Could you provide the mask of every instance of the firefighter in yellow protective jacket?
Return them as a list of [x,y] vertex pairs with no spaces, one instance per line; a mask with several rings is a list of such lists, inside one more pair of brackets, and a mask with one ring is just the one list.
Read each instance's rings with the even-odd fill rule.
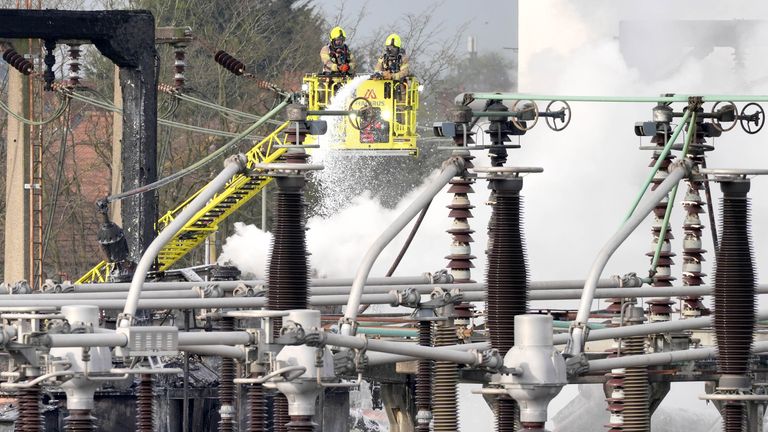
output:
[[402,80],[410,75],[409,59],[405,51],[402,47],[401,39],[398,35],[393,33],[386,38],[384,54],[378,60],[375,68],[376,72],[375,76],[385,79],[398,80]]
[[320,54],[324,72],[335,72],[350,75],[354,74],[355,66],[354,58],[346,43],[346,33],[342,28],[337,26],[332,29],[330,33],[329,44],[322,47]]

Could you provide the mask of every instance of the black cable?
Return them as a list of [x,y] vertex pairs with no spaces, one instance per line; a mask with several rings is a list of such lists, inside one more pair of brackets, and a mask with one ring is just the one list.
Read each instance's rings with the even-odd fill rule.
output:
[[41,262],[45,262],[55,210],[56,210],[57,202],[60,191],[60,186],[62,179],[64,168],[64,164],[65,160],[67,139],[70,133],[71,107],[67,107],[66,110],[64,120],[64,128],[60,145],[59,155],[56,178],[54,185],[54,190],[50,209],[44,232],[43,247],[42,249]]
[[[421,211],[411,230],[398,255],[385,275],[385,277],[391,277],[397,268],[413,240],[431,204],[432,200],[431,199]],[[366,304],[361,306],[357,314],[363,314],[370,306],[370,304]]]

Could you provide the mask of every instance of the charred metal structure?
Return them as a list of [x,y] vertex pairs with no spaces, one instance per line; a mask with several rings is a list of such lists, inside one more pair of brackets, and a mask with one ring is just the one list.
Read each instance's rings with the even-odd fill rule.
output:
[[[155,35],[154,17],[148,11],[74,11],[52,10],[6,10],[0,11],[0,39],[16,39],[37,38],[45,41],[47,45],[66,44],[78,45],[78,41],[90,42],[105,56],[120,68],[120,81],[123,99],[123,137],[121,162],[123,169],[122,185],[127,191],[154,182],[157,177],[157,95]],[[137,262],[145,249],[154,238],[154,222],[157,218],[156,200],[153,193],[147,192],[127,198],[122,208],[125,237],[131,248],[130,258]],[[19,60],[9,54],[14,64],[22,62],[23,57]]]

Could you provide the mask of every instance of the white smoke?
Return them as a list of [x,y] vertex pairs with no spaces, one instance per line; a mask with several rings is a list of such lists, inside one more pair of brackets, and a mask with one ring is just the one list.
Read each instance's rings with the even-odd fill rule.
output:
[[[644,2],[542,0],[519,2],[520,91],[567,95],[655,95],[668,92],[699,94],[765,94],[768,87],[764,72],[768,50],[761,46],[738,47],[742,56],[737,63],[732,47],[717,47],[704,53],[677,52],[675,68],[660,78],[650,78],[626,63],[617,37],[621,19],[700,19],[717,20],[741,18],[759,19],[768,16],[768,6],[759,1],[743,2],[738,8],[727,2],[682,1],[678,2],[648,1]],[[510,150],[509,166],[542,166],[545,172],[525,178],[525,230],[532,280],[584,279],[598,250],[620,225],[649,170],[650,152],[637,150],[642,141],[634,135],[633,126],[636,121],[650,120],[652,104],[572,103],[573,122],[564,132],[554,133],[541,124],[521,138],[522,150]],[[388,211],[368,196],[361,196],[337,215],[310,221],[309,241],[312,265],[328,276],[352,276],[367,247],[412,197],[405,197],[398,209]],[[412,274],[444,266],[448,248],[447,193],[440,193],[433,205],[412,247],[397,274]],[[757,168],[765,165],[764,133],[746,136],[738,127],[720,138],[707,140],[718,148],[708,156],[709,167]],[[620,248],[607,267],[603,276],[635,272],[645,277],[650,261],[643,255],[651,249],[650,220]],[[768,214],[768,201],[761,198],[768,192],[768,180],[759,177],[753,181],[753,238],[758,268],[768,266],[768,227],[757,222]],[[473,277],[481,281],[484,271],[485,227],[488,215],[485,184],[480,182],[471,198],[475,204],[473,253],[478,257]],[[462,417],[463,427],[475,430],[491,430],[492,418],[485,404],[462,385],[461,410],[478,414]],[[669,405],[713,411],[694,399],[705,391],[701,384],[675,384],[657,413],[663,413]],[[381,256],[372,275],[381,276],[402,242],[400,238]],[[683,211],[676,207],[671,221],[674,235],[673,248],[679,252]],[[575,394],[568,388],[551,404],[550,417]],[[657,61],[655,53],[666,46],[639,45],[628,49],[646,50],[649,63]],[[707,228],[705,234],[707,274],[715,257]],[[755,33],[741,36],[746,42],[766,41],[765,28],[759,28]],[[576,307],[573,303],[562,304],[534,303],[532,307]],[[678,254],[673,271],[679,283],[681,258]],[[712,184],[713,198],[719,200],[719,186]],[[658,31],[664,32],[669,23],[659,23]],[[476,166],[487,165],[487,161],[477,158]],[[752,11],[751,16],[736,16],[746,10]]]

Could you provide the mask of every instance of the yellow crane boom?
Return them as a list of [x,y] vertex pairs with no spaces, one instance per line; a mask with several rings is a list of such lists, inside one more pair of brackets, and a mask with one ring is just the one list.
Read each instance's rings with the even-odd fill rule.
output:
[[[272,177],[264,176],[252,169],[255,163],[274,163],[285,152],[285,148],[277,148],[276,145],[285,145],[284,131],[290,122],[285,122],[247,152],[247,171],[233,177],[223,191],[217,195],[187,223],[161,251],[158,256],[158,270],[166,270],[188,253],[203,242],[205,238],[218,229],[220,223],[256,195],[272,181]],[[102,261],[79,279],[76,284],[106,282],[112,267],[107,261]],[[167,226],[202,189],[200,189],[182,203],[159,218],[155,226],[158,231]]]

